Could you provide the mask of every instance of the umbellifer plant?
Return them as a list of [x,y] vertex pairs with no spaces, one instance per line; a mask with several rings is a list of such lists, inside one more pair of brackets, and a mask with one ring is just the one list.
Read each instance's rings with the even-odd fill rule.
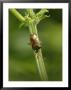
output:
[[21,22],[20,27],[23,26],[23,25],[28,27],[29,29],[30,35],[29,39],[30,37],[30,44],[34,53],[34,54],[36,61],[39,73],[41,80],[48,80],[46,69],[44,63],[41,49],[42,47],[40,40],[38,36],[37,27],[38,23],[43,19],[50,16],[45,15],[45,13],[49,11],[46,9],[41,9],[39,12],[35,13],[33,9],[27,9],[25,10],[26,14],[27,15],[23,16],[15,9],[10,9],[10,10],[14,16],[16,16],[17,19]]

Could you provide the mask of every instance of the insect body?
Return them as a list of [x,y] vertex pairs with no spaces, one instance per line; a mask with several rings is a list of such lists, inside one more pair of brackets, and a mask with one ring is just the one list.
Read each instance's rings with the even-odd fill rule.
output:
[[41,45],[37,35],[35,34],[31,34],[30,37],[30,42],[32,46],[32,49],[35,50],[36,54],[38,51],[41,47]]

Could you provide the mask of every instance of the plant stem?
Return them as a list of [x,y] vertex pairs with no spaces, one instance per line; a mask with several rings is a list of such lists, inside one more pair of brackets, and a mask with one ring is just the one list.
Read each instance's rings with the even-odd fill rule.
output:
[[[34,53],[34,54],[36,61],[37,65],[40,77],[41,77],[41,80],[47,80],[48,78],[47,79],[47,74],[44,63],[42,54],[41,47],[36,54],[35,50]],[[32,28],[30,28],[33,34],[34,32],[37,36],[39,40],[37,29],[37,25],[32,22],[30,26]],[[28,10],[28,12],[32,18],[33,18],[33,17],[35,14],[32,9],[30,10]]]
[[17,19],[22,22],[26,20],[25,19],[16,9],[11,9],[9,10],[13,13],[14,17],[15,15]]
[[[41,48],[40,48],[37,53],[33,50],[34,52],[34,54],[36,61],[39,73],[41,80],[48,80],[47,74],[44,63],[42,53]],[[39,39],[37,29],[37,26],[36,25],[32,23],[29,27],[30,27],[29,30],[31,31],[30,34],[31,32],[36,34]]]
[[[34,52],[34,53],[36,61],[38,68],[39,73],[41,78],[41,80],[47,80],[48,78],[47,79],[47,74],[44,63],[42,54],[41,47],[36,54],[36,52]],[[38,29],[35,29],[35,33],[36,32],[38,32],[36,30]],[[35,28],[35,26],[33,27]],[[38,36],[38,34],[36,35]],[[38,37],[38,38],[39,38],[40,37]]]
[[39,73],[41,78],[41,80],[48,80],[48,79],[45,67],[42,54],[41,49],[37,52],[39,53],[35,53],[34,51],[34,53],[36,60],[38,68]]

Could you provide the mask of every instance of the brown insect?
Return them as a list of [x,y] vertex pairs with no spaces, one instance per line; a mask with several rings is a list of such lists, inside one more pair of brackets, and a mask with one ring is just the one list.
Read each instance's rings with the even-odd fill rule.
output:
[[35,34],[31,34],[30,37],[30,42],[32,46],[32,49],[35,50],[36,54],[38,51],[41,47],[41,45],[37,35]]

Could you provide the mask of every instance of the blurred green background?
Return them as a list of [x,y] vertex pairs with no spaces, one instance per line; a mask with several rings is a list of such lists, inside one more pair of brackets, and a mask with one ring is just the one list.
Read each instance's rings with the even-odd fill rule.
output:
[[[23,26],[20,30],[19,27],[20,23],[17,19],[9,10],[9,80],[12,81],[39,81],[41,80],[39,75],[37,67],[35,58],[32,50],[30,45],[28,45],[29,39],[29,32],[28,28]],[[42,43],[42,50],[44,61],[48,76],[48,80],[51,81],[61,81],[62,79],[62,9],[49,9],[49,13],[50,17],[48,18],[46,18],[39,23],[37,28],[38,30],[39,37]],[[24,10],[22,9],[17,10],[23,15],[24,15]],[[40,10],[34,10],[36,12]]]

